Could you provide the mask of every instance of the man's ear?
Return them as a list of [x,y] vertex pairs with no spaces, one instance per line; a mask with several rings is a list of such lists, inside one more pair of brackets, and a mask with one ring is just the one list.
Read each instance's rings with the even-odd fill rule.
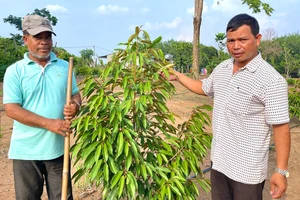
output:
[[259,46],[262,38],[262,35],[261,34],[257,34],[256,37],[257,46]]
[[23,35],[22,37],[25,45],[27,45],[28,39],[28,35]]

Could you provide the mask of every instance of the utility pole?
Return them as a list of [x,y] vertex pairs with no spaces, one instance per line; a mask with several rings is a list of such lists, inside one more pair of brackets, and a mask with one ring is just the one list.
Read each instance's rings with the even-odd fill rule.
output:
[[95,45],[93,45],[93,50],[94,54],[93,52],[94,60],[94,67],[96,67],[97,62],[97,58],[95,50]]

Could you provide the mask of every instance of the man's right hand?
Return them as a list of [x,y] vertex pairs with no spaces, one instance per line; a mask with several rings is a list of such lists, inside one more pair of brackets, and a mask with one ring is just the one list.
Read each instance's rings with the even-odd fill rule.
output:
[[52,132],[56,133],[63,136],[64,137],[68,136],[67,135],[66,132],[70,132],[71,121],[58,119],[49,119],[49,123],[48,121],[46,128],[47,129]]
[[176,81],[177,79],[177,75],[175,70],[172,70],[169,74],[169,78],[167,78],[163,71],[160,72],[160,76],[161,76],[165,79],[169,81]]

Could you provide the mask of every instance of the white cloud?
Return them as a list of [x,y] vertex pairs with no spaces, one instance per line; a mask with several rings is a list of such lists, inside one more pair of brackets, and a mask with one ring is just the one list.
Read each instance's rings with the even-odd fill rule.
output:
[[[208,7],[205,1],[204,0],[202,14],[203,14],[207,13],[208,9]],[[194,15],[194,7],[190,8],[189,8],[186,10],[188,14]]]
[[241,13],[249,11],[250,10],[246,7],[248,6],[242,5],[242,4],[240,0],[214,0],[212,6],[212,10],[217,11],[218,11],[226,13]]
[[183,26],[185,27],[181,27],[180,32],[178,36],[176,36],[176,40],[181,41],[192,42],[193,40],[193,27],[191,26]]
[[206,2],[204,2],[203,7],[203,14],[207,13],[208,9],[208,4],[207,6]]
[[194,7],[190,8],[189,8],[186,10],[188,14],[190,14],[194,15]]
[[118,12],[127,12],[130,10],[126,7],[121,7],[117,5],[111,5],[105,6],[107,5],[101,5],[101,6],[97,8],[97,11],[101,14],[108,14]]
[[179,17],[177,17],[170,22],[165,22],[165,21],[157,23],[154,24],[150,22],[146,22],[144,25],[144,28],[147,30],[152,30],[169,29],[174,29],[178,27],[179,27],[183,20]]
[[286,20],[281,18],[283,17],[270,17],[266,15],[263,13],[258,13],[260,14],[256,14],[255,18],[258,20],[260,28],[260,32],[264,32],[262,31],[268,28],[271,28],[275,30],[275,32],[277,28],[285,29],[286,24],[284,21]]
[[144,13],[148,13],[150,11],[149,8],[142,8],[142,12]]
[[62,6],[58,5],[48,5],[46,6],[47,10],[49,10],[51,12],[67,12],[67,9]]

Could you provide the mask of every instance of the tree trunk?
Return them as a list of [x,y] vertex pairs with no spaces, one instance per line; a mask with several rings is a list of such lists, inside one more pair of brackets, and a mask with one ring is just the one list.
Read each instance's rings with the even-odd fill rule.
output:
[[195,0],[195,9],[193,21],[194,28],[193,39],[193,54],[192,73],[192,77],[195,79],[199,79],[199,54],[200,36],[200,28],[202,19],[203,1],[204,0]]

